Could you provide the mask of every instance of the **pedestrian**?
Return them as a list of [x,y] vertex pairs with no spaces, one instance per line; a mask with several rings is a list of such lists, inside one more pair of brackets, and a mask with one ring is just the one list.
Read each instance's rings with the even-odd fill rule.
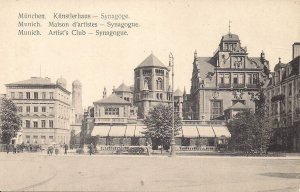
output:
[[14,142],[13,147],[13,153],[17,154],[16,153],[17,151],[17,146],[16,142]]
[[64,144],[65,153],[63,154],[67,154],[68,146],[67,144]]
[[59,150],[55,145],[55,154],[58,155],[59,151]]
[[7,155],[9,153],[10,149],[8,148],[10,148],[9,144],[6,145],[6,149]]
[[93,149],[93,145],[92,142],[89,146],[89,151],[90,155],[92,155]]

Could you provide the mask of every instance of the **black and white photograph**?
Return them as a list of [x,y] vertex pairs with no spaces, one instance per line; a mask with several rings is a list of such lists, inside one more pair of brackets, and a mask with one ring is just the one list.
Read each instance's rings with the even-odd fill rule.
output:
[[153,192],[300,192],[300,0],[152,0],[54,0],[0,0],[0,191],[92,191]]

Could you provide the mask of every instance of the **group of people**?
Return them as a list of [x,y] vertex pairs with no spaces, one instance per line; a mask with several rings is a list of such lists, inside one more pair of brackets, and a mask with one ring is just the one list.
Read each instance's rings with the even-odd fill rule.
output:
[[[54,154],[52,153],[54,152],[57,156],[59,152],[59,148],[54,144],[54,145],[49,146],[47,150],[47,154],[50,155]],[[62,148],[63,146],[64,150],[64,154],[66,155],[68,152],[68,145],[66,144],[62,144],[64,145],[59,147]]]

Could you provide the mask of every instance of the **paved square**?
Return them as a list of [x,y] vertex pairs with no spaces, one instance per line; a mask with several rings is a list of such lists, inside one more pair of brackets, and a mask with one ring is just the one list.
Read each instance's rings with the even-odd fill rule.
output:
[[68,155],[48,156],[44,154],[25,153],[23,154],[12,154],[0,153],[0,190],[27,191],[140,191],[235,191],[239,192],[244,191],[270,191],[274,192],[281,191],[287,192],[291,191],[299,192],[300,180],[300,158],[260,158],[228,157],[196,156],[170,158],[165,156],[108,156],[100,155],[96,156],[80,155]]

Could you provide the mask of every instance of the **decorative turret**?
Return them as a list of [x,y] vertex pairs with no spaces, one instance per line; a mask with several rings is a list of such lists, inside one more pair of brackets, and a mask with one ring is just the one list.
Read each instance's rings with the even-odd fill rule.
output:
[[57,78],[56,84],[61,86],[62,87],[66,89],[67,82],[66,79],[62,78],[61,76],[58,80]]
[[103,94],[103,99],[106,98],[107,94],[106,87],[104,87]]

